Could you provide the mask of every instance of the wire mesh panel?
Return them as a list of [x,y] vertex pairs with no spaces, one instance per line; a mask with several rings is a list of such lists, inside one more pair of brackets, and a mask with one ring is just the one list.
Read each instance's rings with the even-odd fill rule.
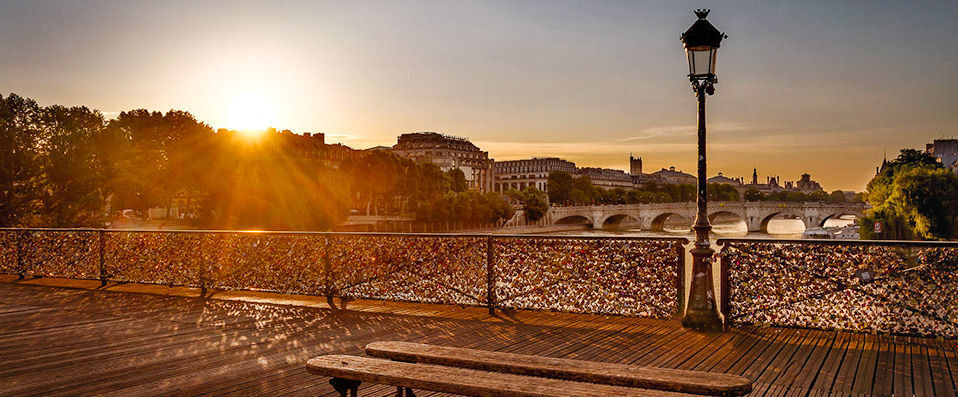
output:
[[21,262],[24,269],[24,274],[35,276],[45,276],[84,279],[99,279],[99,232],[86,230],[31,230],[21,235]]
[[214,233],[180,232],[124,232],[105,232],[104,237],[105,246],[104,253],[105,273],[108,279],[113,281],[188,286],[201,287],[201,274],[203,268],[215,263],[219,254],[218,235]]
[[298,294],[319,294],[325,292],[325,270],[322,262],[325,254],[326,237],[322,234],[262,233],[224,233],[217,236],[216,249],[219,258],[209,272],[214,288],[227,289],[255,289]]
[[0,273],[7,274],[16,274],[22,271],[19,264],[19,243],[23,238],[24,231],[14,230],[0,230]]
[[346,297],[389,300],[474,305],[484,303],[486,294],[486,237],[392,235],[329,235],[329,260],[331,284],[334,294]]
[[937,335],[953,338],[958,336],[958,307],[954,300],[958,289],[958,246],[936,248],[925,245],[853,244],[824,244],[793,242],[749,242],[737,241],[728,243],[723,251],[729,274],[729,309],[731,322],[739,324],[761,324],[855,331],[896,333],[928,336]]
[[497,256],[496,283],[498,306],[519,309],[554,310],[587,313],[615,314],[651,317],[670,317],[676,308],[676,284],[681,242],[670,240],[535,238],[495,238],[495,251]]

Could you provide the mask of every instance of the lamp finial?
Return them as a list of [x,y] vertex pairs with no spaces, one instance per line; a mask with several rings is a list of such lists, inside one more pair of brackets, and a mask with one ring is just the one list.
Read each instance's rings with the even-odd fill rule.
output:
[[706,19],[706,18],[710,11],[710,9],[697,9],[693,11],[696,16],[700,19]]

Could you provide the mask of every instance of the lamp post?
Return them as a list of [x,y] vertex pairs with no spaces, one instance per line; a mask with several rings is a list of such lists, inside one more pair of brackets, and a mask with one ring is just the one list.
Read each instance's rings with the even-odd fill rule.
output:
[[693,272],[687,309],[682,321],[683,327],[705,331],[720,330],[722,325],[717,312],[714,298],[712,277],[709,269],[713,254],[709,240],[709,233],[712,228],[708,218],[707,203],[706,144],[705,96],[714,94],[714,86],[717,82],[715,71],[716,54],[722,39],[727,37],[706,20],[709,10],[697,8],[694,12],[698,19],[692,25],[681,37],[689,62],[689,78],[694,92],[698,100],[698,118],[697,213],[693,228],[695,235],[695,242],[691,251]]

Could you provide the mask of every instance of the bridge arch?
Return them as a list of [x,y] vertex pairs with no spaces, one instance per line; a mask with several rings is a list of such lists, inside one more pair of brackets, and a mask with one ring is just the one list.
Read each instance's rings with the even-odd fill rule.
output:
[[757,230],[763,233],[768,233],[768,226],[771,221],[779,217],[779,219],[797,219],[802,221],[806,230],[810,227],[808,219],[805,218],[802,213],[794,211],[782,210],[784,211],[775,211],[763,217]]
[[710,223],[715,223],[716,219],[720,216],[732,216],[742,221],[746,221],[746,217],[742,214],[737,212],[726,210],[717,210],[710,213],[708,216]]
[[649,230],[654,231],[664,231],[664,226],[667,220],[675,216],[679,217],[683,219],[688,219],[684,216],[676,212],[663,212],[653,218],[650,224]]
[[853,211],[839,211],[823,217],[821,219],[817,226],[820,227],[824,227],[826,222],[831,219],[839,219],[845,216],[854,216],[856,221],[862,217],[862,213],[857,213]]
[[591,226],[593,225],[593,221],[587,216],[574,214],[575,215],[568,215],[564,216],[556,221],[555,224],[560,225],[579,225],[579,224]]
[[620,227],[626,225],[638,227],[641,225],[640,220],[634,216],[629,214],[615,214],[605,218],[601,223],[601,228],[613,228]]

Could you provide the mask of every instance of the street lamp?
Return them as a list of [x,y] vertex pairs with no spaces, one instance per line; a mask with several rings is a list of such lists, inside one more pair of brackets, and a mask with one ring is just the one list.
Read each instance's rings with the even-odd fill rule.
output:
[[721,324],[713,297],[713,283],[709,268],[713,253],[709,240],[709,233],[712,228],[708,219],[707,204],[706,141],[705,96],[714,94],[714,86],[717,82],[715,71],[716,54],[722,40],[726,35],[720,32],[706,20],[709,9],[698,9],[693,12],[698,18],[686,32],[680,36],[687,54],[689,65],[689,78],[698,101],[698,120],[697,213],[693,228],[695,235],[695,242],[691,251],[693,273],[688,304],[682,323],[684,327],[707,331],[721,329]]

